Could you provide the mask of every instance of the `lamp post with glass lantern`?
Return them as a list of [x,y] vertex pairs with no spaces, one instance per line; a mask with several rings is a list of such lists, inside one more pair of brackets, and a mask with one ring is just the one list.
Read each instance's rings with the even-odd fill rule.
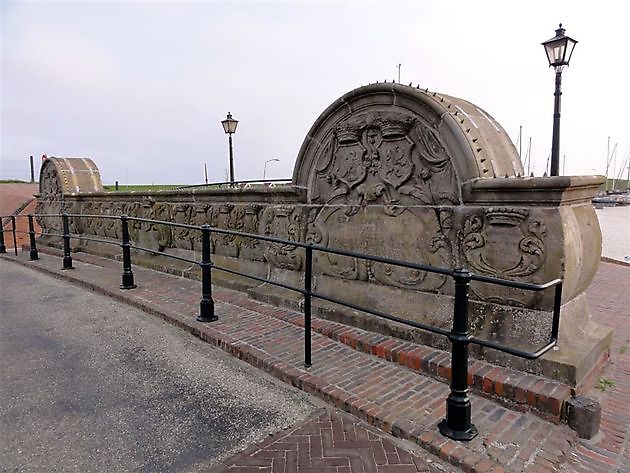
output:
[[235,133],[237,127],[238,121],[232,117],[231,113],[228,112],[226,119],[221,122],[225,133],[229,135],[229,157],[230,175],[229,173],[230,182],[233,186],[235,180],[234,177],[233,151],[232,138],[232,134]]
[[264,164],[263,173],[263,181],[265,181],[266,177],[266,168],[268,163],[273,162],[277,162],[281,161],[277,158],[271,158],[273,159],[266,160]]
[[559,156],[560,134],[561,88],[561,77],[564,66],[568,66],[575,46],[577,41],[565,35],[565,31],[561,23],[556,31],[556,36],[542,43],[545,49],[550,67],[554,67],[555,73],[555,80],[553,128],[550,173],[551,176],[559,176]]

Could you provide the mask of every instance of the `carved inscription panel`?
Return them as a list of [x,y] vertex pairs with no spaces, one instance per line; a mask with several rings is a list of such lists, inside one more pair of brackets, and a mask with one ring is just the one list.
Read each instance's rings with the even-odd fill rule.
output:
[[[446,238],[435,211],[423,208],[403,209],[395,214],[389,214],[377,207],[367,207],[358,212],[348,212],[348,207],[325,207],[313,220],[308,229],[307,241],[334,248],[346,249],[357,252],[441,267],[451,266],[451,246],[443,244]],[[344,256],[322,253],[317,255],[315,270],[325,275],[347,279],[359,280],[404,288],[434,292],[440,289],[445,282],[445,278],[439,275],[393,265]]]

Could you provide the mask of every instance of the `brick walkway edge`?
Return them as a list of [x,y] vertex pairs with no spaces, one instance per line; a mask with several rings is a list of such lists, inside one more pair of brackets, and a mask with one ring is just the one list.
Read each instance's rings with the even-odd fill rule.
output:
[[[195,321],[200,297],[200,283],[135,266],[137,290],[120,291],[120,263],[89,255],[75,255],[75,270],[60,271],[61,261],[57,256],[45,255],[39,261],[29,262],[23,254],[17,261],[34,268],[74,282],[157,315],[286,382],[317,396],[387,432],[412,441],[465,471],[507,471],[511,472],[580,471],[598,472],[629,471],[628,434],[630,378],[626,349],[630,335],[627,322],[630,295],[611,289],[630,275],[628,268],[607,263],[602,264],[596,280],[589,290],[589,297],[596,320],[616,328],[611,362],[605,374],[607,391],[594,391],[602,404],[602,430],[592,441],[582,441],[565,425],[559,425],[528,412],[512,409],[489,398],[472,394],[473,420],[481,434],[469,443],[452,442],[438,434],[436,425],[444,416],[448,385],[434,378],[446,378],[449,372],[440,369],[445,360],[433,363],[434,377],[425,376],[418,365],[423,347],[415,346],[419,358],[408,357],[407,350],[376,341],[367,349],[358,340],[367,335],[353,329],[336,329],[325,336],[329,322],[313,320],[322,333],[313,333],[313,367],[308,370],[303,367],[303,332],[294,313],[252,300],[242,293],[218,288],[214,292],[218,322],[203,325]],[[531,383],[516,383],[528,404],[548,403],[527,388]],[[490,394],[480,373],[481,391]],[[376,356],[372,354],[374,346],[384,346]],[[352,345],[364,347],[355,351]]]

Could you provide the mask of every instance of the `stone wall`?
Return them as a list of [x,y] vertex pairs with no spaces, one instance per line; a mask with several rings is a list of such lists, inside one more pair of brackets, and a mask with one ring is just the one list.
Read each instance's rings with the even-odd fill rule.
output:
[[[63,184],[68,162],[54,157],[42,165],[40,214],[63,210],[71,213],[133,216],[237,230],[400,259],[445,268],[464,267],[476,273],[540,284],[559,277],[565,280],[559,348],[533,364],[492,350],[473,349],[474,356],[542,374],[578,385],[592,367],[608,353],[610,333],[591,322],[583,292],[595,274],[601,251],[601,234],[590,200],[603,178],[595,176],[540,178],[522,177],[523,169],[516,151],[502,127],[485,112],[467,101],[396,84],[375,84],[350,91],[326,109],[311,128],[298,155],[292,183],[287,186],[169,191],[146,193],[106,193],[92,188],[87,192]],[[315,252],[313,287],[317,292],[446,329],[451,327],[453,286],[449,277],[364,260]],[[471,317],[474,335],[530,350],[545,343],[550,333],[553,292],[535,293],[473,283]],[[303,284],[304,251],[300,248],[214,233],[211,238],[215,264],[299,286]],[[168,254],[196,256],[200,249],[199,232],[136,222],[130,228],[134,243]],[[321,316],[447,348],[448,341],[326,303],[315,303]],[[216,281],[248,290],[253,296],[278,303],[300,305],[298,294],[226,275]],[[86,217],[72,220],[73,232],[113,239],[120,238],[118,221],[101,222]],[[133,260],[155,266],[168,266],[195,273],[193,269],[138,252]],[[107,251],[101,247],[84,241],[81,246],[88,251]],[[59,225],[50,219],[42,219],[45,229]]]

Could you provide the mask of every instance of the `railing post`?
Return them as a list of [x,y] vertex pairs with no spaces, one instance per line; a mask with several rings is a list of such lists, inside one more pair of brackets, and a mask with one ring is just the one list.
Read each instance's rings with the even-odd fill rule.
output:
[[30,260],[39,260],[38,253],[36,246],[35,233],[34,226],[33,215],[30,214],[27,216],[28,220],[29,231],[30,245]]
[[2,219],[0,216],[0,254],[2,254],[7,253],[5,243],[4,236],[4,232]]
[[69,223],[68,215],[65,212],[62,216],[63,234],[64,254],[63,261],[63,265],[62,269],[65,270],[69,269],[73,269],[73,264],[71,254],[70,240]]
[[312,363],[311,356],[311,308],[312,270],[312,245],[308,244],[305,248],[305,260],[304,301],[304,350],[304,362],[306,368],[311,367]]
[[12,226],[12,235],[13,239],[14,251],[15,256],[19,255],[18,254],[17,242],[16,233],[16,217],[12,215],[10,218],[11,218]]
[[200,322],[210,322],[218,320],[218,316],[215,315],[214,308],[214,302],[212,298],[212,291],[211,270],[212,264],[211,260],[210,235],[210,226],[206,224],[201,226],[202,238],[202,260],[200,264],[202,275],[202,298],[200,302],[200,313],[196,320]]
[[561,305],[562,297],[563,283],[561,282],[556,285],[554,292],[554,306],[553,310],[552,333],[551,338],[557,341],[558,337],[560,318]]
[[453,327],[449,337],[452,344],[451,379],[451,391],[446,401],[446,418],[441,421],[438,427],[443,436],[456,440],[470,440],[477,436],[478,432],[476,428],[471,422],[471,403],[468,394],[468,352],[469,338],[468,315],[468,295],[471,278],[471,273],[462,269],[457,269],[453,274],[455,285],[455,293],[453,323]]
[[128,226],[128,217],[125,215],[121,216],[122,234],[123,267],[122,282],[120,286],[121,289],[132,289],[137,287],[134,282],[134,277],[131,268],[130,242]]

